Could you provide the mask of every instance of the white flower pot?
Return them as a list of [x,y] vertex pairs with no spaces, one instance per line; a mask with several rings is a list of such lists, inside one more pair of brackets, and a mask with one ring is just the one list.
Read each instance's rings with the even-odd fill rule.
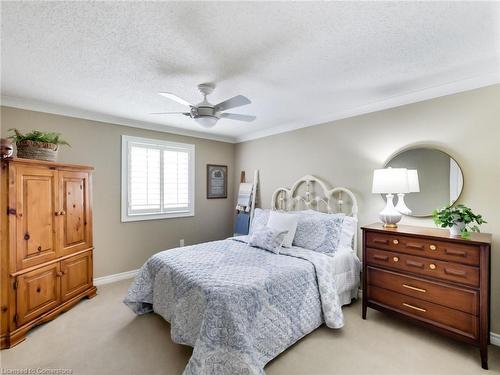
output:
[[458,223],[450,227],[449,231],[451,236],[460,236],[461,232],[464,228],[465,227],[465,223]]

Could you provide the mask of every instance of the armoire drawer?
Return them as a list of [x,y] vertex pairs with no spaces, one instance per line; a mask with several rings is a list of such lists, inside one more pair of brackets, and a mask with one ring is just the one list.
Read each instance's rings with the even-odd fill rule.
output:
[[422,257],[418,257],[400,253],[381,250],[378,249],[366,248],[366,261],[368,265],[372,264],[413,273],[447,281],[451,281],[476,287],[479,287],[479,268],[468,266],[461,264],[446,262]]
[[63,302],[68,300],[79,294],[92,286],[92,251],[88,251],[65,259],[61,261],[61,298]]
[[428,257],[445,261],[475,266],[479,266],[479,247],[472,245],[458,243],[441,241],[422,238],[418,238],[393,234],[369,232],[366,237],[366,246],[369,247],[382,249],[399,252],[412,255]]
[[36,318],[46,312],[56,307],[60,302],[60,263],[54,263],[28,272],[21,275],[17,276],[17,284],[16,296],[17,300],[16,319],[16,325],[19,326]]
[[412,317],[451,331],[474,339],[478,337],[478,324],[479,320],[476,316],[436,304],[374,286],[368,284],[368,300],[381,304]]
[[417,298],[474,315],[478,315],[479,311],[479,295],[477,290],[457,287],[437,282],[433,282],[419,278],[376,268],[368,267],[367,277],[368,279],[368,284],[391,290],[395,292]]

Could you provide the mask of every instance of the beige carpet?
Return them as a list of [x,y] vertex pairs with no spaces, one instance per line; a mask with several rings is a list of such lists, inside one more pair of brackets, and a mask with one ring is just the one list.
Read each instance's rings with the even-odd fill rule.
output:
[[[191,348],[171,343],[169,324],[153,313],[137,318],[121,301],[131,281],[125,281],[100,287],[98,296],[91,300],[84,300],[74,308],[56,319],[31,331],[26,341],[11,349],[0,352],[2,368],[65,368],[73,370],[73,374],[118,374],[122,375],[155,374],[170,375],[181,374],[191,354]],[[267,375],[343,374],[496,374],[500,373],[500,347],[490,346],[490,372],[481,369],[478,350],[473,347],[456,342],[369,309],[368,320],[363,321],[360,316],[360,302],[344,308],[346,325],[342,330],[332,330],[322,327],[300,341],[265,367]]]

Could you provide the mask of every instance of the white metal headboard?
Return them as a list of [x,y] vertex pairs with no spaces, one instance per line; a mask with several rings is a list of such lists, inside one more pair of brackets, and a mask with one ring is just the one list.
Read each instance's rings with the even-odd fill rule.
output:
[[[282,187],[275,190],[272,196],[271,208],[275,210],[294,211],[304,209],[310,209],[327,213],[343,213],[354,218],[358,221],[358,206],[356,198],[353,192],[346,188],[341,187],[331,188],[322,180],[312,175],[305,175],[296,181],[290,189]],[[358,225],[356,224],[353,243],[353,250],[357,252]],[[302,194],[299,190],[303,184],[305,186],[305,190]],[[317,192],[316,186],[319,186],[321,191]],[[345,212],[346,208],[348,212]]]

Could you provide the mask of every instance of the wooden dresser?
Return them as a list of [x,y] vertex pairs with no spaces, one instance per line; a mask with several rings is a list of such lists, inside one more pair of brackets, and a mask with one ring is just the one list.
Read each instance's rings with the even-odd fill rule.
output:
[[92,207],[91,203],[92,171],[91,167],[22,159],[14,159],[2,162],[0,186],[1,200],[0,226],[1,230],[0,275],[1,286],[0,293],[0,348],[8,348],[22,341],[29,329],[54,317],[73,306],[83,297],[93,297],[96,293],[92,276],[93,272]]
[[380,223],[363,227],[363,319],[366,319],[367,307],[394,314],[438,331],[451,337],[480,347],[482,367],[487,370],[488,362],[490,287],[490,258],[491,234],[473,234],[469,240],[449,236],[448,230],[409,226],[400,226],[394,229],[384,229]]

